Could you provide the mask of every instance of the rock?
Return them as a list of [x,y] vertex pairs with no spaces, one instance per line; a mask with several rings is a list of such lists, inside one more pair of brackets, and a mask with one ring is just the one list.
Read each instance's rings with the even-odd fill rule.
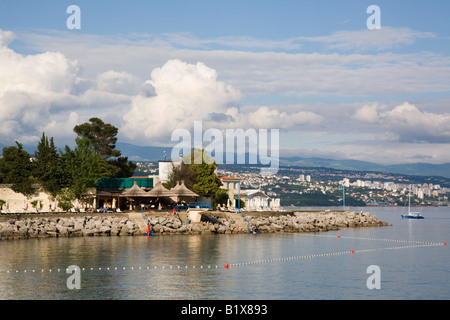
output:
[[120,231],[119,235],[123,236],[126,235],[130,235],[131,233],[131,232],[128,226],[126,225],[122,227]]
[[56,225],[48,224],[50,225],[44,226],[44,232],[46,233],[50,233],[48,234],[52,233],[57,232],[57,230]]
[[278,224],[274,223],[273,223],[269,226],[272,228],[276,230],[279,229],[277,230],[284,228]]
[[59,234],[59,235],[64,236],[68,236],[69,232],[68,231],[68,227],[62,225],[58,223],[55,227]]
[[101,226],[99,230],[100,232],[101,233],[105,235],[110,235],[111,233],[111,227],[106,225],[102,225],[104,226]]
[[[36,215],[36,217],[19,220],[11,219],[0,223],[0,231],[4,239],[37,237],[78,236],[92,236],[96,235],[105,236],[130,236],[144,233],[142,225],[146,223],[140,219],[135,221],[122,216],[97,215],[93,216],[52,217],[48,218]],[[387,226],[388,224],[365,212],[359,213],[348,211],[338,211],[334,212],[329,211],[297,212],[285,214],[281,213],[247,216],[247,220],[262,233],[275,232],[312,232],[334,230],[346,227],[362,227]],[[149,217],[155,235],[168,234],[215,234],[248,233],[247,223],[239,216],[238,222],[233,220],[232,215],[220,215],[216,218],[211,218],[195,224],[186,224],[176,217],[171,216]]]
[[94,230],[86,228],[83,228],[82,231],[82,235],[85,236],[94,236],[95,234]]
[[191,225],[192,227],[191,226],[191,231],[195,232],[199,232],[203,231],[203,225],[200,223],[195,223]]

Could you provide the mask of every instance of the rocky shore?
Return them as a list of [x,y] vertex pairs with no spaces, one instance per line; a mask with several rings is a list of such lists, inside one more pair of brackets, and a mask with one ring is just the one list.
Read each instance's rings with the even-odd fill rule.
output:
[[[256,228],[259,233],[288,232],[320,232],[351,227],[367,227],[388,226],[389,224],[380,220],[374,215],[362,212],[319,210],[321,211],[263,212],[245,213],[245,221],[242,215],[236,213],[207,211],[203,213],[200,223],[187,223],[186,218],[189,216],[185,213],[175,216],[147,213],[148,218],[152,227],[153,235],[188,234],[224,234],[249,233],[249,225]],[[4,216],[0,221],[0,232],[2,240],[13,239],[90,236],[128,236],[143,235],[147,228],[147,224],[139,212],[131,214],[109,214],[87,215],[76,214]]]

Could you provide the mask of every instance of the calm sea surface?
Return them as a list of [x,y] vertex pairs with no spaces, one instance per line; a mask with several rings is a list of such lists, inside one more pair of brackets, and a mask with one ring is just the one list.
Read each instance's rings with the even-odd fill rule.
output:
[[[441,245],[445,241],[450,242],[450,208],[419,208],[426,220],[402,220],[400,216],[402,208],[381,208],[363,208],[394,226],[387,227],[347,229],[322,233],[295,234],[287,233],[252,235],[166,236],[148,238],[143,236],[126,237],[61,238],[0,241],[0,299],[200,299],[227,300],[356,299],[450,299],[450,245]],[[68,289],[66,268],[74,264],[83,269],[80,273],[81,289]],[[371,264],[380,267],[381,288],[369,290],[366,283],[371,274],[366,271]],[[223,268],[226,263],[231,264],[228,269]]]

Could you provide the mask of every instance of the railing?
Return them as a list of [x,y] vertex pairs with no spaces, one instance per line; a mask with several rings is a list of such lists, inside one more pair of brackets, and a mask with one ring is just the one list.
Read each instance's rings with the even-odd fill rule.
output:
[[208,209],[212,209],[211,204],[210,202],[189,202],[189,204],[187,205],[176,205],[175,208],[177,212],[182,211],[186,211],[190,208],[197,208]]
[[141,214],[143,219],[146,220],[148,228],[147,227],[147,232],[143,234],[145,235],[148,236],[153,236],[153,229],[149,220],[147,216],[146,216],[144,212],[143,207],[141,207]]

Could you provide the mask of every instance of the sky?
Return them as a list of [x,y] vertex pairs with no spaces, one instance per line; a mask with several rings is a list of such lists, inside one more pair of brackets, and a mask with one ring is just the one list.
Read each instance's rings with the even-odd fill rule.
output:
[[[95,0],[48,1],[1,0],[0,5],[0,144],[11,145],[17,140],[25,145],[36,145],[43,132],[61,146],[74,144],[73,126],[97,117],[119,128],[118,141],[144,146],[172,146],[171,135],[178,127],[193,131],[194,121],[202,121],[203,129],[278,129],[280,133],[280,156],[320,157],[335,159],[353,159],[385,164],[425,162],[430,163],[450,163],[450,23],[448,16],[450,2],[446,0],[347,1],[243,0],[111,1]],[[367,23],[374,13],[366,11],[372,4],[380,8],[380,29],[369,29]],[[70,5],[78,5],[80,28],[68,28],[75,12],[67,10]]]

